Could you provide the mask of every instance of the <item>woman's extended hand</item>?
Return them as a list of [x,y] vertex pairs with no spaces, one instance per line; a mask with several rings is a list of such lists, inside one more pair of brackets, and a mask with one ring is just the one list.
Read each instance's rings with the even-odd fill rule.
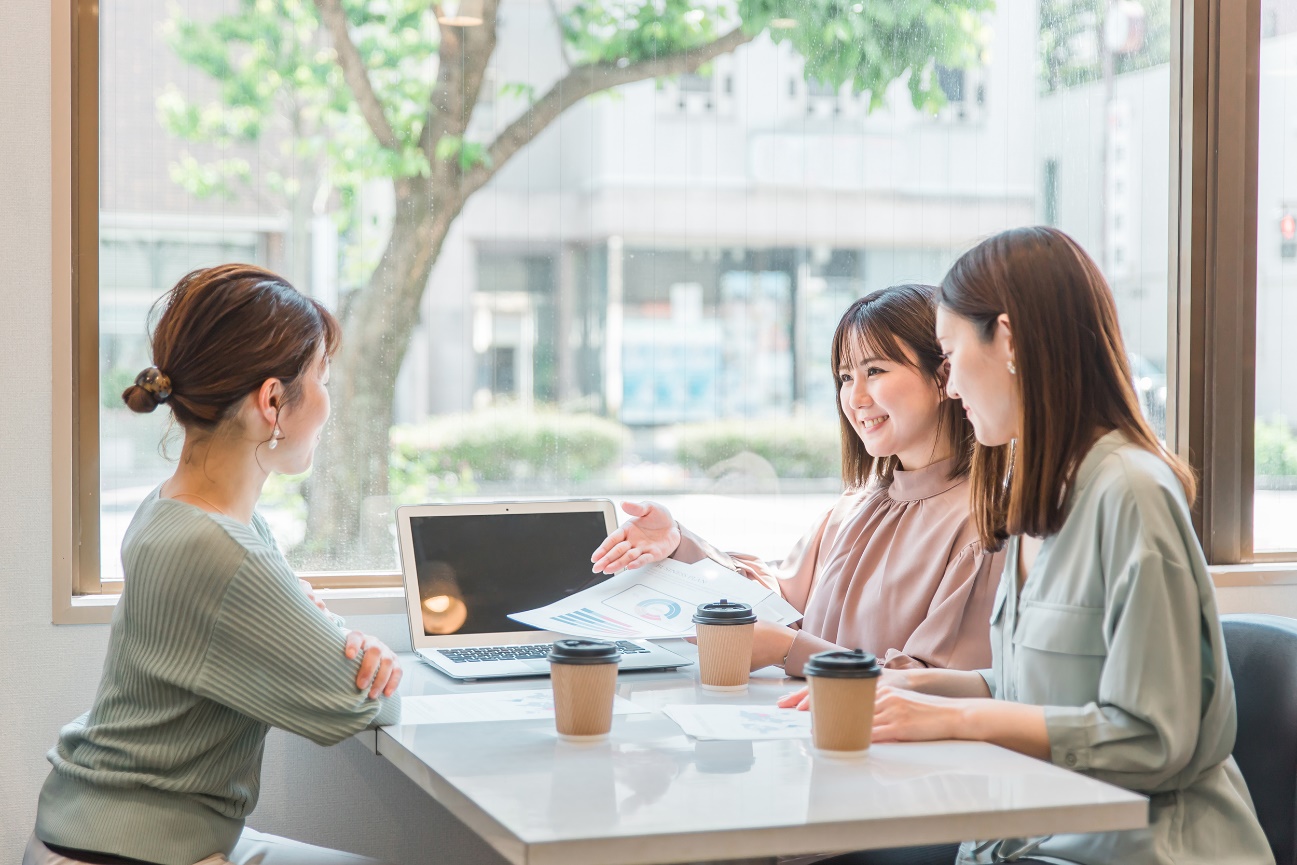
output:
[[970,702],[962,699],[936,696],[880,684],[876,698],[873,728],[874,741],[925,741],[958,738],[962,708]]
[[669,558],[680,544],[680,532],[669,511],[663,505],[652,502],[623,502],[622,509],[632,517],[611,533],[591,555],[593,573],[614,573],[624,568],[633,569]]
[[385,697],[390,697],[395,693],[402,677],[402,670],[394,652],[376,638],[358,631],[350,631],[346,637],[345,657],[350,660],[360,655],[361,662],[356,681],[358,690],[369,690],[369,698],[374,699],[381,693]]

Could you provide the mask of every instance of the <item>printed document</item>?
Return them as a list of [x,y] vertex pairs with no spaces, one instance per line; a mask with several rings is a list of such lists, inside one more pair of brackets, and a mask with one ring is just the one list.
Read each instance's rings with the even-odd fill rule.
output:
[[[400,725],[452,723],[473,723],[487,721],[554,719],[553,691],[547,688],[524,691],[505,691],[462,694],[411,696],[403,697]],[[617,695],[614,699],[613,713],[617,715],[644,713],[649,711]]]
[[692,616],[698,605],[725,599],[750,604],[759,618],[781,624],[788,624],[801,619],[801,613],[765,585],[729,570],[710,560],[705,560],[692,564],[668,560],[634,570],[625,570],[597,585],[541,608],[510,614],[510,618],[533,627],[579,637],[619,640],[636,639],[661,639],[695,635]]
[[667,705],[662,711],[680,726],[687,735],[703,740],[733,740],[803,739],[811,736],[811,712],[763,705],[707,704],[696,705]]

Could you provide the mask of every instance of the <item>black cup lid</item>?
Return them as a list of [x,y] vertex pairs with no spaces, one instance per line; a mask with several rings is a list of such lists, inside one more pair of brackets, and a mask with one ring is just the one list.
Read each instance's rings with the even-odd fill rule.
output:
[[621,653],[616,645],[607,642],[585,639],[571,638],[558,640],[552,644],[548,659],[552,663],[577,664],[599,664],[619,662]]
[[830,678],[874,678],[881,675],[881,669],[874,655],[859,649],[853,650],[832,650],[811,655],[805,664],[803,672],[807,676],[816,676]]
[[748,624],[755,622],[757,618],[750,605],[742,602],[731,602],[724,598],[717,602],[707,603],[699,605],[693,617],[693,622],[698,624],[721,625]]

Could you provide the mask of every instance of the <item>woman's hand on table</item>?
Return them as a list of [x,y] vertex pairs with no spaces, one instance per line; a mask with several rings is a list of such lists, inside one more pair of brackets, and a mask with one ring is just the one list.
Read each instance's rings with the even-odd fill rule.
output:
[[964,708],[969,702],[963,699],[935,696],[880,683],[876,696],[873,729],[873,741],[927,741],[959,738],[960,722]]
[[668,510],[660,504],[652,502],[624,502],[621,507],[631,517],[604,540],[591,556],[593,573],[614,573],[623,569],[634,569],[669,558],[679,546],[681,538],[679,528]]
[[381,694],[385,697],[391,697],[395,692],[404,673],[394,652],[375,637],[353,630],[346,635],[345,658],[350,659],[360,656],[361,662],[356,681],[358,690],[368,690],[370,699],[377,698]]
[[881,686],[877,695],[873,731],[875,742],[959,739],[988,742],[1042,760],[1051,760],[1051,748],[1044,707],[984,697],[948,697],[891,687]]
[[758,620],[754,626],[751,666],[752,671],[773,665],[782,665],[787,656],[796,636],[796,632],[789,627],[764,620]]
[[[802,711],[808,711],[810,707],[809,685],[779,699],[776,704],[782,708],[795,708]],[[879,684],[880,693],[882,688],[903,689],[909,687],[909,678],[906,670],[883,669]]]
[[777,702],[777,705],[782,708],[786,708],[797,709],[803,711],[808,711],[810,707],[809,685],[780,698]]

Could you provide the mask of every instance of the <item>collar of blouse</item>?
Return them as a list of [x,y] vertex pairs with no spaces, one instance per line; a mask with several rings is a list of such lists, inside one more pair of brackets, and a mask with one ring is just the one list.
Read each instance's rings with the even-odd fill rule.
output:
[[965,481],[964,477],[950,477],[956,460],[952,458],[934,463],[924,468],[910,471],[895,470],[892,482],[888,489],[889,497],[895,501],[916,501],[933,497],[954,488]]

